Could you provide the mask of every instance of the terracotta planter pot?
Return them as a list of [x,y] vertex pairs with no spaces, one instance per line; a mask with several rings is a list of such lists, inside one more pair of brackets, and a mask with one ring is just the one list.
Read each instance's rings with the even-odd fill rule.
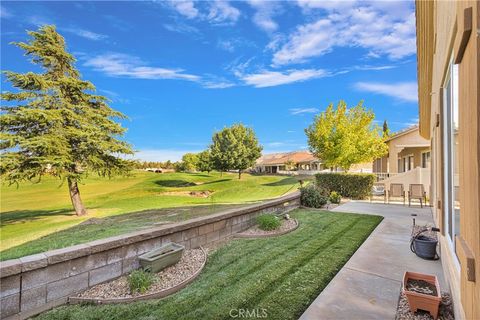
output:
[[[403,280],[403,292],[406,296],[410,307],[410,312],[416,312],[420,309],[421,310],[427,311],[431,314],[434,319],[437,319],[439,307],[441,300],[441,293],[439,283],[437,277],[434,275],[430,275],[418,273],[410,272],[405,272]],[[422,280],[427,282],[435,286],[437,291],[437,295],[436,296],[410,291],[407,290],[407,284],[409,279],[418,280]]]

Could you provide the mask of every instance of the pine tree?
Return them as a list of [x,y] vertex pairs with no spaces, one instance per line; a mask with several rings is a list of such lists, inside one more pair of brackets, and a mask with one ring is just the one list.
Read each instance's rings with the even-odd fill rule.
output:
[[131,161],[124,160],[119,156],[133,153],[129,143],[116,139],[127,130],[114,120],[126,118],[123,114],[109,107],[107,98],[95,94],[95,87],[92,83],[82,80],[78,71],[74,66],[75,58],[67,52],[64,38],[57,31],[53,25],[42,26],[38,31],[28,31],[30,38],[28,42],[12,43],[24,50],[32,63],[41,67],[42,72],[38,73],[31,72],[23,73],[4,71],[7,79],[16,90],[12,92],[2,92],[1,99],[6,101],[1,107],[0,124],[1,128],[0,145],[0,173],[5,180],[12,184],[27,180],[39,180],[42,176],[48,174],[67,181],[72,204],[77,215],[83,215],[87,213],[80,196],[78,182],[90,172],[94,172],[102,176],[125,173],[131,169]]
[[388,138],[390,135],[390,131],[388,125],[387,120],[384,120],[382,131],[383,131],[383,136],[384,138]]

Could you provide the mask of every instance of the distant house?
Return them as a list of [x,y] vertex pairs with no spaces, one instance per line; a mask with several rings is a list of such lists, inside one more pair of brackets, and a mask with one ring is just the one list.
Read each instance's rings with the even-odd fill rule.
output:
[[431,152],[430,141],[420,136],[418,124],[407,128],[396,133],[386,140],[388,148],[388,154],[381,158],[374,160],[372,166],[372,170],[377,176],[377,180],[386,184],[388,189],[390,183],[402,183],[406,189],[409,184],[419,183],[423,184],[428,194],[430,183],[430,164]]
[[254,171],[260,173],[274,174],[281,173],[289,173],[303,171],[313,174],[322,170],[323,168],[320,160],[308,151],[296,151],[292,152],[282,153],[267,154],[258,159],[255,166]]
[[387,139],[386,143],[388,147],[388,154],[382,158],[376,159],[373,163],[373,172],[378,173],[400,173],[410,171],[417,167],[428,168],[430,167],[430,154],[431,150],[429,141],[419,135],[419,125],[414,125],[396,133]]
[[[294,151],[292,152],[267,154],[258,159],[254,168],[254,172],[270,174],[291,174],[296,175],[300,174],[305,175],[311,175],[322,172],[328,172],[332,171],[331,168],[325,166],[319,158],[315,157],[310,151]],[[371,172],[371,163],[353,165],[349,172]],[[336,171],[341,171],[338,167]]]

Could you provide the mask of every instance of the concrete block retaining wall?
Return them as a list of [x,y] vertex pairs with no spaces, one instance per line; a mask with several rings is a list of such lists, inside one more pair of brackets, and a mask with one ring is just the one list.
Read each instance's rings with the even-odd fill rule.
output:
[[127,234],[94,241],[66,248],[55,250],[11,260],[0,262],[0,319],[24,319],[67,302],[69,296],[100,283],[111,280],[131,271],[139,266],[138,256],[156,247],[169,242],[177,242],[189,249],[216,242],[238,232],[243,231],[254,224],[254,218],[261,213],[282,212],[299,207],[300,203],[298,192],[276,199],[238,209],[234,209],[203,217],[197,218],[182,222]]

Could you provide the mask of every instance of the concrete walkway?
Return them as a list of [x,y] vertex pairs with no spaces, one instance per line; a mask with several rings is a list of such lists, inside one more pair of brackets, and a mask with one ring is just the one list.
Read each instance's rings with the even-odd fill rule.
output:
[[411,207],[399,205],[390,205],[351,201],[334,209],[333,211],[376,214],[384,216],[384,219],[357,251],[303,314],[300,319],[306,320],[315,319],[395,319],[402,279],[405,271],[411,271],[438,275],[442,291],[449,291],[446,286],[440,261],[429,261],[419,258],[410,251],[409,245],[412,223],[411,213],[416,213],[417,224],[433,223],[432,216],[430,208]]

